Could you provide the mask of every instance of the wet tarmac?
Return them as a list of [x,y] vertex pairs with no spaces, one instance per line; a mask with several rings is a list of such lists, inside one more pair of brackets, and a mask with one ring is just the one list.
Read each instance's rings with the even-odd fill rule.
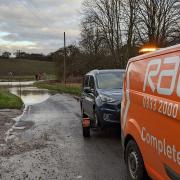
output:
[[[80,110],[79,103],[71,96],[57,94],[49,97],[48,99],[40,103],[29,105],[22,116],[20,118],[26,128],[22,130],[12,129],[7,136],[7,144],[1,149],[0,172],[0,179],[6,180],[15,179],[45,179],[49,180],[53,179],[66,180],[73,180],[77,179],[88,180],[123,180],[127,179],[126,170],[123,158],[123,154],[121,146],[120,135],[119,133],[112,129],[103,131],[92,132],[92,137],[88,139],[84,139],[82,136]],[[25,126],[31,122],[31,125]]]

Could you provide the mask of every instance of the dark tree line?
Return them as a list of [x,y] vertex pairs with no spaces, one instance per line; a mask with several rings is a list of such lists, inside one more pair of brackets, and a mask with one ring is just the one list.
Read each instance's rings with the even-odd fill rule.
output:
[[51,54],[45,55],[41,53],[42,54],[36,53],[29,53],[18,50],[14,53],[16,59],[20,59],[31,60],[46,61],[50,61],[54,60],[52,59],[52,55]]
[[[7,51],[2,52],[1,56],[0,54],[0,59],[11,59],[9,58],[16,59],[30,60],[45,61],[53,61],[53,58],[52,53],[51,53],[47,55],[36,53],[29,53],[19,50],[18,50],[14,53],[13,54]],[[11,56],[12,55],[14,56]]]
[[[102,55],[104,54],[98,55],[98,54],[94,56],[95,55],[85,53],[82,49],[75,45],[68,45],[70,46],[66,47],[66,76],[68,81],[75,82],[79,82],[82,80],[82,76],[88,72],[89,71],[95,69],[104,69],[113,68],[112,63],[109,58],[108,56]],[[64,59],[64,48],[60,48],[60,49],[53,53],[53,59],[55,60],[57,69],[56,67],[57,72],[56,73],[59,80],[63,80]]]
[[0,57],[0,58],[5,59],[9,59],[11,55],[11,53],[7,51],[3,52],[1,56]]

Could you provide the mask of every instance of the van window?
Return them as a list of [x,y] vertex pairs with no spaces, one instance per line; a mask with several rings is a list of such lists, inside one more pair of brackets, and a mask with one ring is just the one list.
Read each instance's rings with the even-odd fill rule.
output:
[[85,84],[82,86],[87,87],[89,86],[89,76],[85,76],[84,83]]
[[90,76],[89,83],[89,87],[92,89],[96,88],[95,87],[94,77],[92,76]]

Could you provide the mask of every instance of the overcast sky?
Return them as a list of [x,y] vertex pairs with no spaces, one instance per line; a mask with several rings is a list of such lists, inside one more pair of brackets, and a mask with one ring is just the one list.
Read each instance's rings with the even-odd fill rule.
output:
[[48,53],[56,50],[63,45],[63,32],[66,31],[67,35],[67,43],[72,43],[76,41],[80,38],[80,14],[81,4],[82,0],[0,0],[0,52],[7,50],[12,52],[19,49],[29,52]]

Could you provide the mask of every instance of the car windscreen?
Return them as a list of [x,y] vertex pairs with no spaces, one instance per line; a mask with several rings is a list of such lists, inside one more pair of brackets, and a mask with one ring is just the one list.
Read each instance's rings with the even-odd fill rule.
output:
[[124,72],[108,72],[104,73],[101,73],[96,76],[97,80],[97,87],[100,89],[122,89],[123,85],[123,82]]

